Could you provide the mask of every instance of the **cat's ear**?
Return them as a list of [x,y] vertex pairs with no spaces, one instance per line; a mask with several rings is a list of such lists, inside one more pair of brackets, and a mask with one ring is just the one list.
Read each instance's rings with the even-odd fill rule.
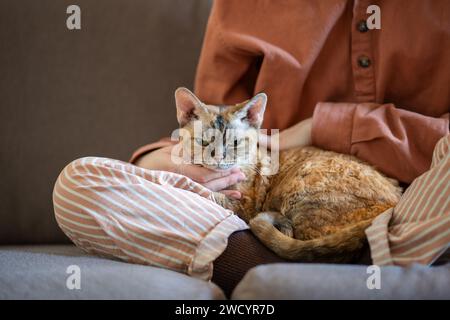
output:
[[195,110],[201,107],[202,103],[191,91],[183,87],[179,87],[175,92],[175,96],[177,112],[177,117],[178,123],[182,126],[197,118],[197,115],[195,114]]
[[267,95],[264,93],[259,93],[247,102],[244,106],[238,113],[242,117],[242,121],[246,121],[252,126],[259,129],[262,124],[265,110],[267,102]]

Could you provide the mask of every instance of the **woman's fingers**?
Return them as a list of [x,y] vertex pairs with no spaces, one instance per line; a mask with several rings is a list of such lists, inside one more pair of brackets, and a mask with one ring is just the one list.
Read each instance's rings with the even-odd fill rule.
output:
[[[169,171],[184,175],[214,191],[220,191],[245,179],[245,175],[241,172],[239,168],[234,168],[229,170],[217,171],[212,170],[196,165],[183,163],[183,159],[173,154],[172,155],[173,146],[169,146],[154,151],[142,158],[139,164],[141,166],[148,169]],[[240,197],[240,192],[230,192],[230,197]]]
[[240,199],[242,195],[241,194],[239,191],[235,190],[221,190],[220,193],[222,193],[228,197],[230,197],[236,199]]
[[232,174],[240,172],[239,168],[234,168],[229,170],[217,171],[212,170],[199,166],[189,164],[181,165],[181,173],[189,177],[195,181],[204,184],[214,180],[226,177]]
[[211,190],[216,191],[224,190],[230,186],[242,181],[246,179],[246,178],[243,172],[238,171],[240,172],[228,174],[230,175],[223,177],[222,177],[203,183],[203,185]]
[[233,174],[240,173],[241,173],[240,169],[239,168],[235,168],[228,170],[215,171],[202,167],[201,167],[202,170],[200,180],[201,183],[206,183],[211,181],[229,176]]
[[[239,168],[235,168],[228,170],[215,171],[201,166],[190,164],[186,164],[182,163],[182,159],[171,154],[171,149],[165,149],[166,157],[171,157],[165,161],[161,161],[167,166],[169,167],[169,171],[175,172],[184,175],[214,191],[219,191],[224,189],[246,179],[245,175],[241,172]],[[230,192],[230,197],[240,197],[240,192]],[[164,164],[160,165],[164,168]]]

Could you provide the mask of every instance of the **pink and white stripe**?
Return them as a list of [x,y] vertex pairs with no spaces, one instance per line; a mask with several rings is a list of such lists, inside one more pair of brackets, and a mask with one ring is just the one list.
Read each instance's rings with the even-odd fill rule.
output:
[[212,276],[212,263],[225,249],[228,237],[231,233],[248,228],[245,222],[229,211],[216,204],[211,191],[188,178],[178,174],[154,170],[147,170],[125,162],[105,158],[87,157],[72,161],[61,173],[56,182],[53,194],[55,216],[59,226],[76,245],[90,253],[120,260],[166,268],[207,280]]
[[440,140],[436,145],[430,170],[413,181],[395,208],[388,210],[375,219],[371,227],[366,230],[371,250],[373,263],[379,265],[393,264],[405,266],[415,263],[431,264],[447,249],[450,243],[450,134]]

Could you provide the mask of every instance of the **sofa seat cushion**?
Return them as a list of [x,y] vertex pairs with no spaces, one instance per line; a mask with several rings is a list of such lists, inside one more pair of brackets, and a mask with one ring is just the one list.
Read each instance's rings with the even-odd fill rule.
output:
[[[414,265],[408,268],[395,266],[380,267],[380,289],[368,289],[367,282],[368,278],[374,275],[373,271],[367,273],[368,266],[356,265],[309,264],[272,264],[259,266],[250,270],[232,293],[232,299],[450,299],[450,264],[434,267],[428,267],[420,265]],[[370,285],[376,284],[371,277]]]
[[[72,245],[53,245],[51,246],[0,246],[0,299],[224,299],[224,294],[217,286],[212,283],[192,278],[183,274],[159,268],[125,263],[89,255]],[[66,283],[68,278],[75,273],[69,269],[71,274],[67,273],[68,267],[73,265],[78,266],[80,271],[80,289],[68,289]]]

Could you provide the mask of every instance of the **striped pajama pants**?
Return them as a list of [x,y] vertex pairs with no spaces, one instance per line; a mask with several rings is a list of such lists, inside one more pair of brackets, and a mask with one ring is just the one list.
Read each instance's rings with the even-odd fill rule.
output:
[[214,202],[212,192],[201,185],[184,176],[163,171],[147,170],[125,162],[111,159],[95,157],[86,157],[74,161],[64,168],[57,180],[53,193],[53,199],[55,215],[58,224],[63,231],[76,245],[89,253],[130,262],[166,268],[209,281],[212,275],[212,263],[226,248],[228,236],[235,231],[247,229],[247,224],[230,211],[223,208]]
[[[53,199],[56,220],[61,229],[77,246],[90,253],[124,261],[161,267],[184,273],[208,281],[212,275],[212,262],[225,250],[229,235],[235,231],[247,229],[247,224],[231,212],[214,203],[212,191],[184,176],[168,172],[144,169],[122,161],[96,157],[86,157],[74,161],[65,167],[58,178],[54,188]],[[430,264],[447,249],[450,242],[450,134],[440,140],[435,149],[431,169],[416,179],[406,191],[397,206],[381,214],[366,231],[370,245],[373,262],[379,265],[395,264],[405,266],[415,263]]]
[[415,263],[430,265],[449,248],[450,240],[450,134],[439,140],[434,149],[431,168],[413,181],[413,182],[405,192],[396,207],[388,210],[377,217],[366,231],[371,251],[373,263],[379,265],[393,265],[408,266]]

